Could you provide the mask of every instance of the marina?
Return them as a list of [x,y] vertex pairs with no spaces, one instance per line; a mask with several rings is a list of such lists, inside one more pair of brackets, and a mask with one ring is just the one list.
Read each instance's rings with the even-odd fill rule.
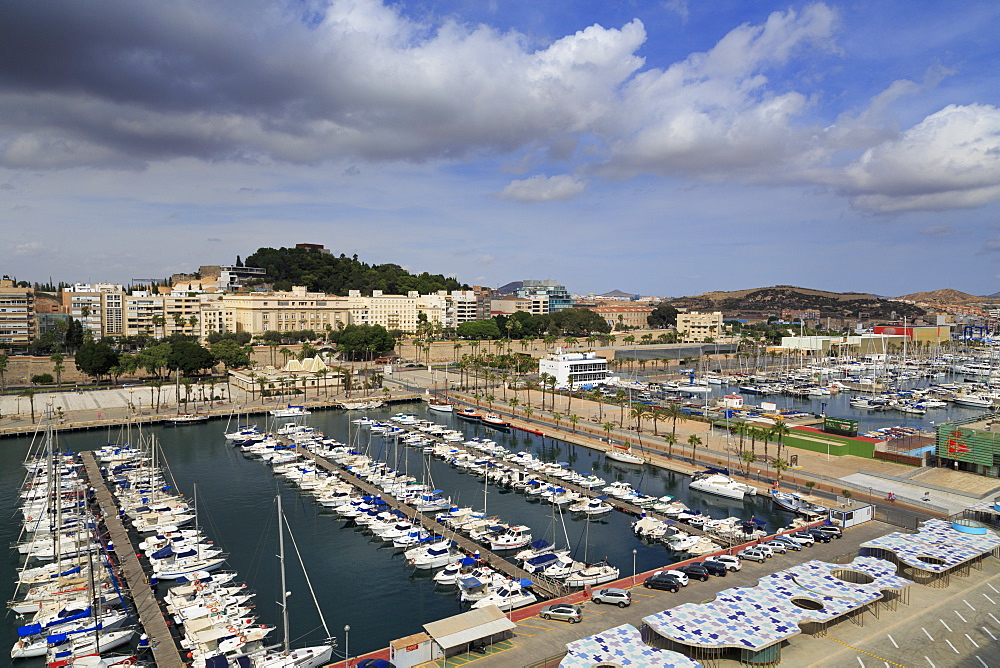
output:
[[[237,571],[257,590],[260,618],[273,624],[280,618],[280,611],[266,602],[276,600],[277,582],[275,574],[261,565],[261,554],[273,554],[278,547],[247,518],[267,517],[271,494],[280,492],[307,564],[312,571],[319,601],[352,601],[349,607],[338,605],[328,613],[337,629],[348,623],[352,626],[351,645],[359,652],[386,646],[390,640],[408,635],[429,619],[440,619],[464,610],[454,593],[438,589],[429,572],[408,569],[402,556],[346,525],[270,474],[268,467],[240,456],[221,436],[226,422],[217,420],[181,428],[151,427],[143,429],[156,435],[180,489],[188,493],[199,484],[199,505],[210,533],[228,554],[227,567]],[[744,504],[687,492],[687,477],[660,470],[618,465],[605,461],[599,452],[519,431],[497,432],[482,425],[459,424],[453,415],[429,414],[420,403],[407,408],[464,429],[468,436],[489,435],[511,450],[528,450],[549,461],[568,460],[577,470],[594,472],[606,479],[627,482],[649,494],[669,494],[714,517],[754,516],[776,527],[786,525],[793,515],[778,511],[766,499]],[[676,559],[663,545],[641,541],[631,531],[632,516],[615,512],[585,522],[577,515],[566,516],[570,548],[582,549],[583,529],[588,526],[590,553],[618,566],[624,576],[634,568],[640,573]],[[520,494],[491,489],[488,496],[489,510],[511,523],[531,526],[536,538],[545,537],[551,514],[549,504],[533,503]],[[482,496],[482,480],[461,473],[442,461],[429,461],[437,485],[446,490],[456,504],[475,504]],[[27,450],[28,438],[5,440],[2,484],[6,509],[13,513],[14,491],[20,483],[19,464]],[[359,433],[349,422],[359,414],[340,411],[319,411],[310,416],[310,425],[347,443]],[[63,436],[61,448],[82,451],[127,438],[124,430],[74,432]],[[296,628],[311,629],[318,626],[303,597],[292,597],[288,605]],[[399,607],[399,613],[370,626],[363,621],[376,615],[388,600]],[[423,456],[413,449],[403,448],[412,470],[421,469]],[[383,439],[372,437],[369,443],[357,444],[375,451],[385,446]],[[319,630],[305,632],[301,642],[321,642]],[[2,586],[9,588],[16,563],[9,562]],[[13,625],[4,624],[4,636],[14,642]],[[392,411],[386,408],[374,414],[385,419]],[[302,589],[304,584],[293,581],[289,588]]]

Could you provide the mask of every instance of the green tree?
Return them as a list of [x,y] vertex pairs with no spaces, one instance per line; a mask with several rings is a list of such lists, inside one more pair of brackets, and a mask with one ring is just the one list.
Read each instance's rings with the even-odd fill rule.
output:
[[29,399],[30,407],[31,419],[32,423],[35,423],[35,414],[34,399],[36,392],[35,390],[30,388],[22,391],[19,396],[24,397]]
[[185,375],[192,375],[212,367],[216,360],[208,349],[193,341],[176,341],[171,344],[171,350],[167,360],[170,368],[181,371]]
[[509,404],[513,413],[516,415],[516,411],[517,407],[520,403],[518,398],[515,396],[510,399]]
[[117,362],[118,354],[110,345],[104,342],[96,342],[91,340],[83,342],[75,356],[75,363],[78,370],[96,379],[108,374],[112,368]]
[[675,326],[678,310],[666,303],[661,303],[653,310],[647,318],[647,323],[650,327],[660,329]]
[[335,341],[344,358],[352,360],[369,360],[390,351],[395,347],[396,341],[382,325],[348,325],[342,330],[334,334]]
[[663,437],[668,446],[668,457],[672,458],[672,449],[674,445],[678,442],[676,435],[673,433],[664,435]]
[[33,385],[51,384],[55,381],[52,375],[48,373],[42,373],[40,374],[35,374],[31,376],[30,381]]
[[63,363],[66,357],[61,353],[57,352],[50,355],[50,359],[53,363],[53,372],[55,373],[57,386],[61,388],[61,373],[65,370],[65,366]]
[[749,466],[756,461],[756,456],[753,452],[745,450],[741,452],[740,459],[745,465],[745,474],[749,477]]
[[247,368],[250,364],[250,357],[246,348],[239,345],[235,340],[229,339],[223,339],[211,345],[211,353],[215,361],[223,364],[227,370],[242,368]]
[[573,426],[573,431],[576,432],[577,430],[577,426],[581,418],[578,415],[572,414],[567,418]]
[[691,434],[686,441],[691,448],[691,460],[693,465],[695,462],[695,452],[696,448],[702,445],[702,439],[695,434]]
[[772,467],[775,469],[776,475],[778,480],[780,480],[782,476],[783,472],[789,468],[787,461],[781,458],[775,457],[771,462]]
[[782,457],[783,438],[790,433],[790,429],[783,420],[777,419],[770,430],[771,436],[777,440],[777,459]]
[[5,380],[5,375],[8,368],[9,362],[9,358],[7,354],[0,353],[0,390],[5,389],[6,385]]

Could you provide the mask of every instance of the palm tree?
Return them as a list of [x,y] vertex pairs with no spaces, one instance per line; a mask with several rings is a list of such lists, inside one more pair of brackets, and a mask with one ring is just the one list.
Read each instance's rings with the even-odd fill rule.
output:
[[636,432],[641,434],[641,421],[647,414],[647,408],[644,404],[636,403],[631,406],[629,416],[636,420]]
[[29,388],[22,391],[19,396],[28,398],[30,404],[31,420],[33,424],[35,421],[35,416],[34,399],[36,392],[34,389]]
[[490,394],[487,394],[484,398],[487,403],[490,407],[491,412],[493,408],[493,403],[495,399],[494,395]]
[[553,412],[552,416],[556,423],[558,427],[563,416],[562,414],[557,412]]
[[658,436],[657,426],[657,422],[663,419],[664,414],[661,408],[657,407],[651,407],[648,412],[650,418],[652,422],[654,430],[654,436]]
[[281,348],[280,353],[284,358],[284,363],[287,364],[288,358],[294,356],[294,353],[290,350],[286,348]]
[[606,422],[602,425],[605,432],[606,432],[606,436],[609,443],[611,440],[611,434],[615,427],[614,422]]
[[573,430],[575,433],[577,429],[577,425],[580,420],[579,416],[574,414],[570,414],[568,419],[573,426]]
[[53,372],[56,374],[57,386],[61,388],[61,372],[66,368],[63,364],[65,357],[62,353],[57,352],[50,355],[50,360],[54,363]]
[[151,320],[154,326],[161,326],[161,338],[165,338],[165,324],[166,320],[165,316],[160,314],[156,314],[151,317]]
[[687,440],[688,445],[690,445],[692,450],[691,457],[691,461],[693,465],[695,462],[695,452],[696,448],[702,445],[702,440],[695,434],[691,434]]
[[663,413],[664,419],[670,419],[672,422],[672,430],[671,434],[674,442],[677,442],[676,434],[677,420],[684,415],[682,410],[679,404],[671,402],[666,405],[663,409]]
[[756,461],[756,455],[749,451],[742,451],[740,458],[745,464],[745,475],[749,478],[749,465]]
[[775,457],[771,462],[771,464],[775,470],[776,474],[778,480],[780,480],[783,472],[789,468],[787,461],[781,458]]
[[620,410],[620,416],[619,425],[623,427],[625,405],[628,403],[628,397],[627,393],[623,390],[619,390],[616,394],[615,399],[615,403],[619,404]]
[[515,396],[510,399],[509,404],[513,413],[516,415],[516,409],[520,402],[519,401],[517,397]]
[[524,413],[526,417],[529,421],[534,411],[533,410],[530,406],[529,406],[525,408]]
[[672,451],[673,445],[678,442],[675,434],[671,433],[665,435],[663,437],[668,446],[668,456],[672,459]]
[[777,457],[781,458],[782,454],[783,438],[790,433],[790,429],[783,420],[778,419],[770,430],[772,437],[776,438],[777,442]]
[[254,372],[250,372],[247,377],[249,382],[249,388],[251,392],[251,400],[255,399],[256,381],[257,376]]

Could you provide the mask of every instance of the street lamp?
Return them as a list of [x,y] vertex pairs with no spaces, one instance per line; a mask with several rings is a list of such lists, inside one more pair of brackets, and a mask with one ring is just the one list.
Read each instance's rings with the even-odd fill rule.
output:
[[633,570],[632,583],[634,587],[636,583],[636,576],[636,559],[637,551],[634,547],[632,550],[633,562]]
[[345,664],[346,668],[350,667],[349,639],[350,625],[344,625],[345,637]]

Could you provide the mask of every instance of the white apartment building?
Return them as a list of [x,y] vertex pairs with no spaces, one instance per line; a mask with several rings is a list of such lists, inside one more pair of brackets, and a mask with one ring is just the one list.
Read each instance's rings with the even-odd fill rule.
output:
[[0,343],[10,344],[14,350],[25,347],[36,338],[36,325],[35,296],[33,288],[21,288],[15,287],[13,281],[8,279],[1,279],[0,284]]
[[544,357],[539,360],[539,374],[548,374],[556,378],[557,387],[564,388],[576,388],[604,383],[609,376],[607,359],[599,356],[594,352],[584,352],[582,353],[558,353]]
[[62,295],[62,306],[64,311],[82,324],[85,329],[90,331],[95,339],[106,337],[121,337],[124,333],[124,320],[123,285],[102,283],[90,285],[78,283],[64,289]]

